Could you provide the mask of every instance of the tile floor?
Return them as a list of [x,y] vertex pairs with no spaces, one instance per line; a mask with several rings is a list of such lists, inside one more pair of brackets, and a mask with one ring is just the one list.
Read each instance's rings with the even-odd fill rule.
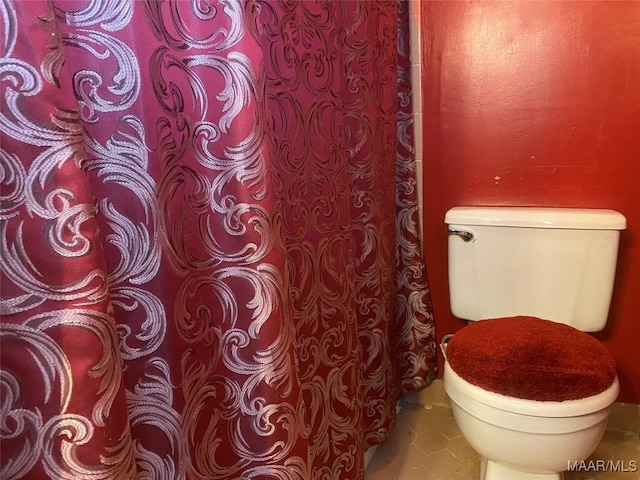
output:
[[[391,437],[378,448],[366,471],[365,480],[478,480],[480,473],[480,458],[465,440],[455,422],[450,408],[425,406],[405,403],[398,417],[397,425]],[[565,480],[640,480],[640,440],[637,435],[608,431],[591,458],[609,460],[636,461],[639,470],[635,472],[569,472],[565,473]]]

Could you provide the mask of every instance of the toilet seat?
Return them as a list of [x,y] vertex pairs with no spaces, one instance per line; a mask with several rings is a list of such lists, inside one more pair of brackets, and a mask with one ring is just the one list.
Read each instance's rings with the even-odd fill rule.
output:
[[[563,419],[574,417],[585,418],[589,415],[607,408],[616,400],[619,392],[619,382],[616,375],[611,386],[596,395],[580,399],[561,401],[541,401],[512,397],[484,389],[467,381],[459,376],[451,367],[448,361],[445,361],[444,369],[445,389],[451,401],[473,415],[485,421],[508,428],[514,428],[514,416],[518,416],[518,429],[528,431],[532,433],[560,433],[564,430]],[[555,418],[554,422],[543,424],[539,421],[544,418],[548,419]],[[528,424],[526,428],[521,422]]]
[[534,317],[519,316],[484,320],[468,325],[457,332],[448,343],[446,354],[450,368],[464,380],[483,389],[509,397],[548,402],[558,402],[587,398],[601,393],[610,388],[616,380],[615,362],[609,351],[593,337],[570,326]]

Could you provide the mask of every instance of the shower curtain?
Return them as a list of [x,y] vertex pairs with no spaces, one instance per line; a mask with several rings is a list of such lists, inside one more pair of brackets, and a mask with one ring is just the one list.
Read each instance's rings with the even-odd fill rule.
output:
[[108,0],[2,0],[0,42],[1,211],[0,447],[2,479],[357,479],[363,479],[363,451],[388,437],[401,393],[429,384],[435,373],[434,328],[428,287],[420,252],[412,139],[408,14],[406,1]]

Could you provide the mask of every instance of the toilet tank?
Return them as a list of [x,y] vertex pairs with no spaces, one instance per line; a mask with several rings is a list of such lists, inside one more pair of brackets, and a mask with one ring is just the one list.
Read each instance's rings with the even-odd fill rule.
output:
[[620,231],[626,228],[626,218],[621,214],[613,210],[516,207],[454,207],[446,213],[445,222],[448,226],[448,259],[450,302],[453,314],[458,318],[473,321],[491,318],[521,315],[533,316],[567,324],[583,331],[600,331],[606,324],[614,283]]

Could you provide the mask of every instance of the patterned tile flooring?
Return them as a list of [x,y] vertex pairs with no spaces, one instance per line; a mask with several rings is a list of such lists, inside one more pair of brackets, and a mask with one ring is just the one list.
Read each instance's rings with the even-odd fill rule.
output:
[[[455,422],[450,408],[425,406],[405,403],[398,417],[397,425],[391,437],[378,448],[366,471],[365,480],[478,480],[480,473],[480,458],[463,437]],[[634,464],[630,461],[636,461],[639,470],[633,472],[565,472],[564,480],[640,480],[640,440],[637,435],[607,431],[600,444],[590,458],[594,460],[622,460],[617,464],[626,466]]]

